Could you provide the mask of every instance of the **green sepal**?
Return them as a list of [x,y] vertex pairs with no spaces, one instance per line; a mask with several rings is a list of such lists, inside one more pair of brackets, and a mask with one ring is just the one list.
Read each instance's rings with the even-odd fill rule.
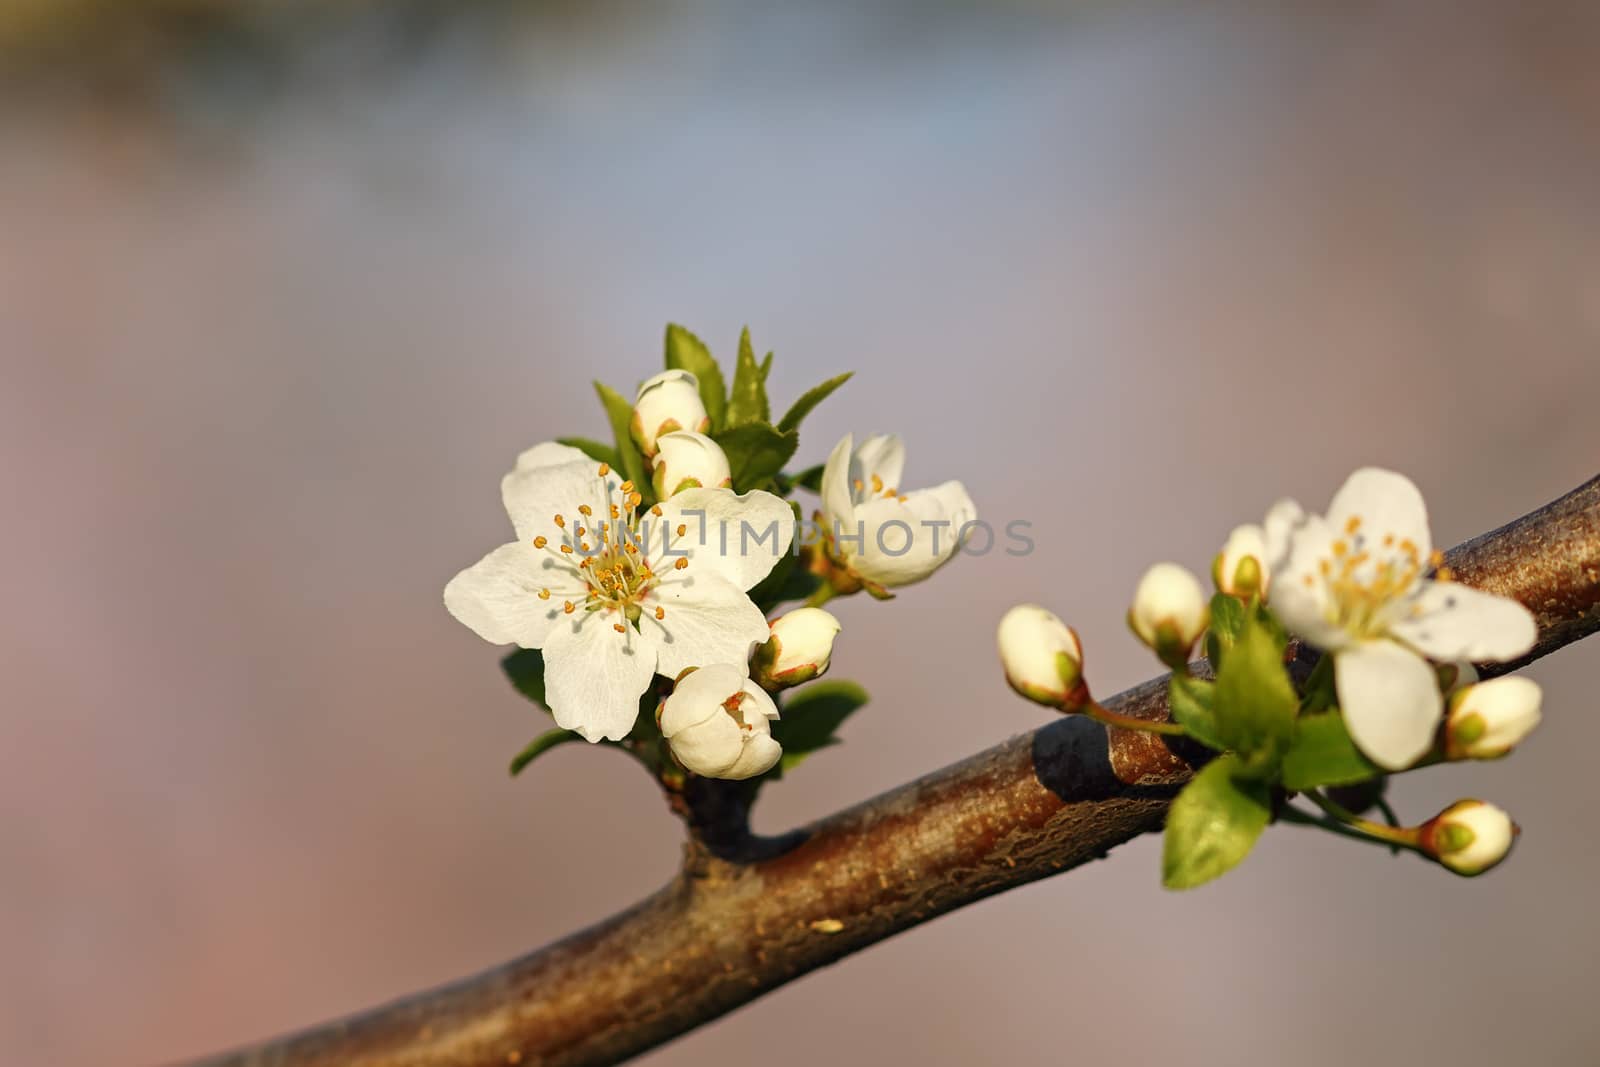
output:
[[737,361],[730,399],[726,411],[725,428],[731,428],[750,423],[768,423],[772,420],[761,367],[756,361],[750,339],[749,331],[746,327],[741,334]]
[[838,743],[837,731],[848,718],[868,701],[868,694],[859,684],[844,680],[828,680],[809,684],[793,692],[783,704],[780,718],[771,724],[772,736],[784,747],[779,766],[783,772],[790,771],[816,752]]
[[1215,713],[1215,683],[1185,675],[1174,674],[1169,683],[1169,709],[1172,719],[1182,725],[1194,739],[1211,748],[1221,751],[1227,748],[1218,731]]
[[633,405],[618,392],[596,380],[595,389],[605,409],[613,431],[618,462],[612,465],[621,471],[625,478],[633,482],[641,496],[650,493],[650,482],[642,454],[631,436],[630,427],[633,411]]
[[1385,773],[1358,751],[1350,737],[1341,715],[1336,710],[1301,716],[1297,721],[1293,741],[1283,756],[1281,770],[1283,787],[1293,791],[1303,791],[1325,786],[1354,785]]
[[822,477],[824,470],[824,464],[818,464],[791,475],[784,476],[779,482],[787,489],[792,489],[796,487],[804,488],[815,493],[820,493]]
[[794,453],[798,445],[798,434],[793,431],[781,432],[766,423],[747,423],[720,431],[713,436],[728,458],[735,492],[741,493],[765,487],[771,483]]
[[556,728],[542,734],[531,742],[512,759],[509,768],[510,775],[514,777],[518,775],[535,759],[546,752],[565,743],[584,740],[581,735],[573,731],[560,728]]
[[1293,738],[1299,699],[1271,631],[1257,618],[1248,618],[1231,649],[1225,653],[1217,676],[1214,707],[1217,739],[1228,749],[1240,754],[1251,768],[1270,775],[1278,758]]
[[665,365],[667,369],[683,369],[695,375],[701,397],[713,430],[723,428],[727,404],[725,380],[719,366],[707,347],[699,338],[682,326],[669,324],[666,331],[665,344]]
[[594,460],[610,465],[613,469],[624,470],[619,452],[615,447],[582,437],[562,437],[557,439],[558,443],[578,449]]
[[1163,884],[1170,889],[1192,888],[1211,881],[1238,865],[1249,853],[1271,818],[1269,787],[1264,783],[1244,776],[1242,763],[1233,755],[1223,755],[1205,766],[1174,800],[1167,817],[1163,846]]
[[796,430],[807,415],[833,392],[853,376],[853,372],[844,372],[808,390],[797,399],[776,425],[780,431]]

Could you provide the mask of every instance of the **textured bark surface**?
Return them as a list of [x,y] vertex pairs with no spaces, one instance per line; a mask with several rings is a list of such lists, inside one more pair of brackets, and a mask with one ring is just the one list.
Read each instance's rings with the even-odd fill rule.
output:
[[[781,984],[919,923],[993,894],[1075,867],[1142,833],[1157,829],[1200,751],[1147,734],[1104,729],[1083,718],[1063,718],[781,838],[747,837],[740,795],[707,784],[691,799],[699,820],[681,871],[665,888],[625,912],[491,971],[342,1021],[204,1062],[214,1067],[289,1065],[296,1067],[467,1067],[527,1063],[576,1065],[614,1062],[703,1024]],[[1539,619],[1540,639],[1528,662],[1600,629],[1600,477],[1549,506],[1450,551],[1447,559],[1460,581],[1523,601]],[[1104,703],[1122,713],[1155,720],[1166,716],[1165,679],[1155,679]]]

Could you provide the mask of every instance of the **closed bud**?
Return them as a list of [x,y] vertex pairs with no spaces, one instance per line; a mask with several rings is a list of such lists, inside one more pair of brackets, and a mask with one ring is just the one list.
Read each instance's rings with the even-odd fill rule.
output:
[[651,377],[642,384],[638,392],[630,425],[631,436],[647,459],[656,455],[659,436],[675,431],[705,432],[710,425],[695,375],[685,370],[669,370]]
[[1139,582],[1128,618],[1130,629],[1169,666],[1176,669],[1184,666],[1195,643],[1209,623],[1209,604],[1200,583],[1190,571],[1175,563],[1164,562],[1152,566]]
[[802,607],[789,612],[772,622],[770,639],[757,648],[751,660],[752,676],[765,690],[773,692],[809,681],[825,673],[829,666],[834,641],[841,628],[837,619],[827,611],[812,607]]
[[1455,692],[1449,699],[1445,730],[1445,751],[1449,759],[1492,759],[1504,756],[1537,726],[1541,717],[1542,692],[1538,684],[1521,676],[1506,676],[1463,688]]
[[1465,661],[1438,664],[1435,668],[1441,692],[1447,697],[1458,691],[1478,683],[1480,676],[1474,665]]
[[1075,710],[1087,701],[1087,690],[1083,683],[1081,645],[1075,631],[1052,613],[1038,605],[1025,604],[1012,607],[1003,617],[997,630],[997,643],[1007,681],[1017,693],[1036,703],[1066,711]]
[[1215,585],[1220,592],[1246,600],[1258,597],[1265,599],[1270,583],[1270,575],[1266,563],[1265,535],[1262,527],[1250,523],[1236,527],[1213,562],[1212,573]]
[[1427,854],[1455,873],[1470,877],[1485,872],[1500,863],[1507,856],[1520,830],[1502,809],[1483,801],[1468,799],[1457,802],[1419,828],[1419,844]]
[[732,485],[730,464],[721,447],[709,437],[693,431],[674,431],[660,435],[656,442],[658,451],[654,459],[652,482],[657,498],[664,500],[683,490],[693,488],[726,488]]
[[676,760],[689,771],[705,777],[735,780],[747,779],[768,771],[782,755],[781,745],[771,736],[770,721],[780,715],[770,696],[745,676],[743,667],[721,664],[693,669],[681,677],[661,708],[659,726]]

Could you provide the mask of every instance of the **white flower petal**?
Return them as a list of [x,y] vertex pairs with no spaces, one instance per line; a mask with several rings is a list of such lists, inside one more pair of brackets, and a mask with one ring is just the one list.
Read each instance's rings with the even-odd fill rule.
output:
[[1531,612],[1519,602],[1452,582],[1426,582],[1413,603],[1413,612],[1392,624],[1391,633],[1433,659],[1444,661],[1500,662],[1515,659],[1531,650],[1537,639],[1537,625]]
[[770,731],[759,729],[755,732],[745,736],[741,754],[732,766],[717,776],[729,780],[744,780],[764,773],[777,763],[782,755],[781,745],[771,736]]
[[653,565],[665,575],[674,564],[674,556],[662,554],[662,544],[669,544],[672,553],[686,555],[690,562],[686,573],[692,575],[717,574],[741,590],[749,589],[766,576],[791,545],[795,531],[795,515],[787,503],[772,494],[757,489],[739,497],[729,489],[687,489],[661,504],[661,518],[647,513],[641,519],[640,538]]
[[[766,640],[770,632],[764,616],[747,595],[714,571],[700,570],[692,563],[684,571],[673,571],[644,599],[640,626],[655,639],[659,673],[672,678],[688,667],[702,667],[709,664],[736,664],[746,671],[753,646]],[[661,606],[664,618],[654,619],[655,607]]]
[[1275,573],[1283,570],[1287,565],[1296,535],[1304,524],[1307,517],[1305,512],[1295,500],[1285,498],[1275,503],[1267,514],[1263,526],[1266,557],[1264,561],[1269,570]]
[[[861,525],[862,545],[849,544],[852,570],[861,577],[888,587],[901,587],[927,578],[955,554],[962,525],[976,518],[975,506],[961,482],[952,480],[934,488],[914,491],[902,499],[881,496],[856,508],[856,518]],[[845,532],[852,537],[858,532],[852,528]]]
[[1412,765],[1431,748],[1444,709],[1434,670],[1428,662],[1410,650],[1389,640],[1363,642],[1336,653],[1335,676],[1340,707],[1351,737],[1359,749],[1380,766],[1395,771]]
[[[898,488],[901,484],[905,459],[905,448],[897,435],[876,435],[866,439],[853,453],[850,465],[851,487],[858,502],[868,498],[876,492]],[[882,488],[874,489],[874,476]],[[861,490],[854,489],[857,482],[861,482]]]
[[654,640],[629,626],[623,634],[614,630],[615,615],[609,612],[578,613],[552,629],[544,644],[546,699],[558,725],[577,732],[592,742],[603,739],[620,740],[630,732],[637,716],[639,701],[655,673],[657,654]]
[[733,694],[741,691],[746,680],[744,669],[726,663],[701,666],[677,682],[670,697],[665,703],[660,724],[663,736],[670,738],[715,716],[727,714],[721,705]]
[[[1286,628],[1323,650],[1341,649],[1352,642],[1352,636],[1335,621],[1336,614],[1327,583],[1320,569],[1333,539],[1325,521],[1321,517],[1301,514],[1294,521],[1294,529],[1287,551],[1278,564],[1269,564],[1273,571],[1272,610]],[[1281,505],[1273,510],[1281,521],[1287,521],[1291,513]],[[1268,531],[1274,526],[1274,514],[1268,514]]]
[[552,441],[538,444],[520,454],[515,462],[514,471],[524,471],[562,464],[582,461],[589,463],[597,469],[599,465],[579,449]]
[[854,509],[850,475],[853,436],[847,433],[836,445],[825,464],[821,482],[821,497],[826,522],[829,528],[824,532],[832,534],[836,526],[842,525],[847,530],[854,528]]
[[581,455],[579,460],[513,470],[502,479],[502,497],[504,505],[520,540],[530,540],[537,535],[544,535],[554,542],[560,541],[563,531],[553,522],[557,513],[565,516],[569,531],[579,516],[578,507],[585,504],[597,515],[607,515],[607,485],[619,485],[621,480],[613,476],[603,480],[598,473],[599,463]]
[[1426,560],[1433,547],[1425,503],[1419,489],[1408,477],[1391,471],[1368,467],[1355,471],[1336,494],[1329,508],[1327,522],[1332,529],[1342,535],[1351,519],[1360,519],[1359,531],[1367,540],[1368,546],[1376,546],[1385,537],[1392,536],[1397,544],[1410,542],[1420,559]]
[[[446,586],[443,600],[450,614],[492,644],[516,644],[525,648],[540,648],[560,615],[564,599],[582,598],[584,586],[569,569],[556,566],[545,551],[537,550],[524,541],[501,546],[455,576]],[[542,600],[537,595],[541,589],[550,589],[551,597]]]

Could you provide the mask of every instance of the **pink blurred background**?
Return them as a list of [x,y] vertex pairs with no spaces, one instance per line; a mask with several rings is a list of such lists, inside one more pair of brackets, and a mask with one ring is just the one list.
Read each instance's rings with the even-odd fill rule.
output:
[[[955,4],[940,10],[680,5],[654,17],[534,17],[492,45],[444,26],[401,70],[309,61],[257,96],[228,79],[176,81],[155,102],[56,90],[9,94],[0,135],[0,566],[8,595],[0,639],[0,1063],[66,1066],[171,1061],[302,1025],[483,968],[606,915],[668,878],[680,836],[649,782],[617,754],[568,746],[511,782],[504,764],[546,721],[500,679],[496,651],[447,617],[439,601],[446,578],[507,535],[496,483],[518,449],[558,434],[603,434],[591,378],[628,388],[657,368],[663,323],[682,320],[725,354],[749,322],[781,402],[844,368],[858,376],[811,419],[799,459],[817,463],[843,431],[902,433],[911,485],[963,478],[986,518],[1032,520],[1037,553],[963,560],[891,603],[845,601],[835,669],[877,696],[836,747],[762,799],[757,825],[774,831],[856,801],[1041,721],[1004,688],[990,646],[998,615],[1020,599],[1047,602],[1082,630],[1097,691],[1110,693],[1155,672],[1119,621],[1141,568],[1162,557],[1203,568],[1228,529],[1287,493],[1319,507],[1353,466],[1377,462],[1411,473],[1430,497],[1438,542],[1454,543],[1531,510],[1600,470],[1600,24],[1583,5],[1502,3],[1223,8]],[[1410,818],[1474,793],[1503,803],[1526,829],[1512,863],[1469,883],[1421,863],[1283,827],[1232,877],[1191,895],[1162,892],[1153,837],[1090,867],[964,910],[811,976],[645,1058],[647,1063],[1128,1062],[1578,1064],[1600,1061],[1592,755],[1600,735],[1590,688],[1600,650],[1592,641],[1538,663],[1547,723],[1512,761],[1410,775],[1394,791]]]

